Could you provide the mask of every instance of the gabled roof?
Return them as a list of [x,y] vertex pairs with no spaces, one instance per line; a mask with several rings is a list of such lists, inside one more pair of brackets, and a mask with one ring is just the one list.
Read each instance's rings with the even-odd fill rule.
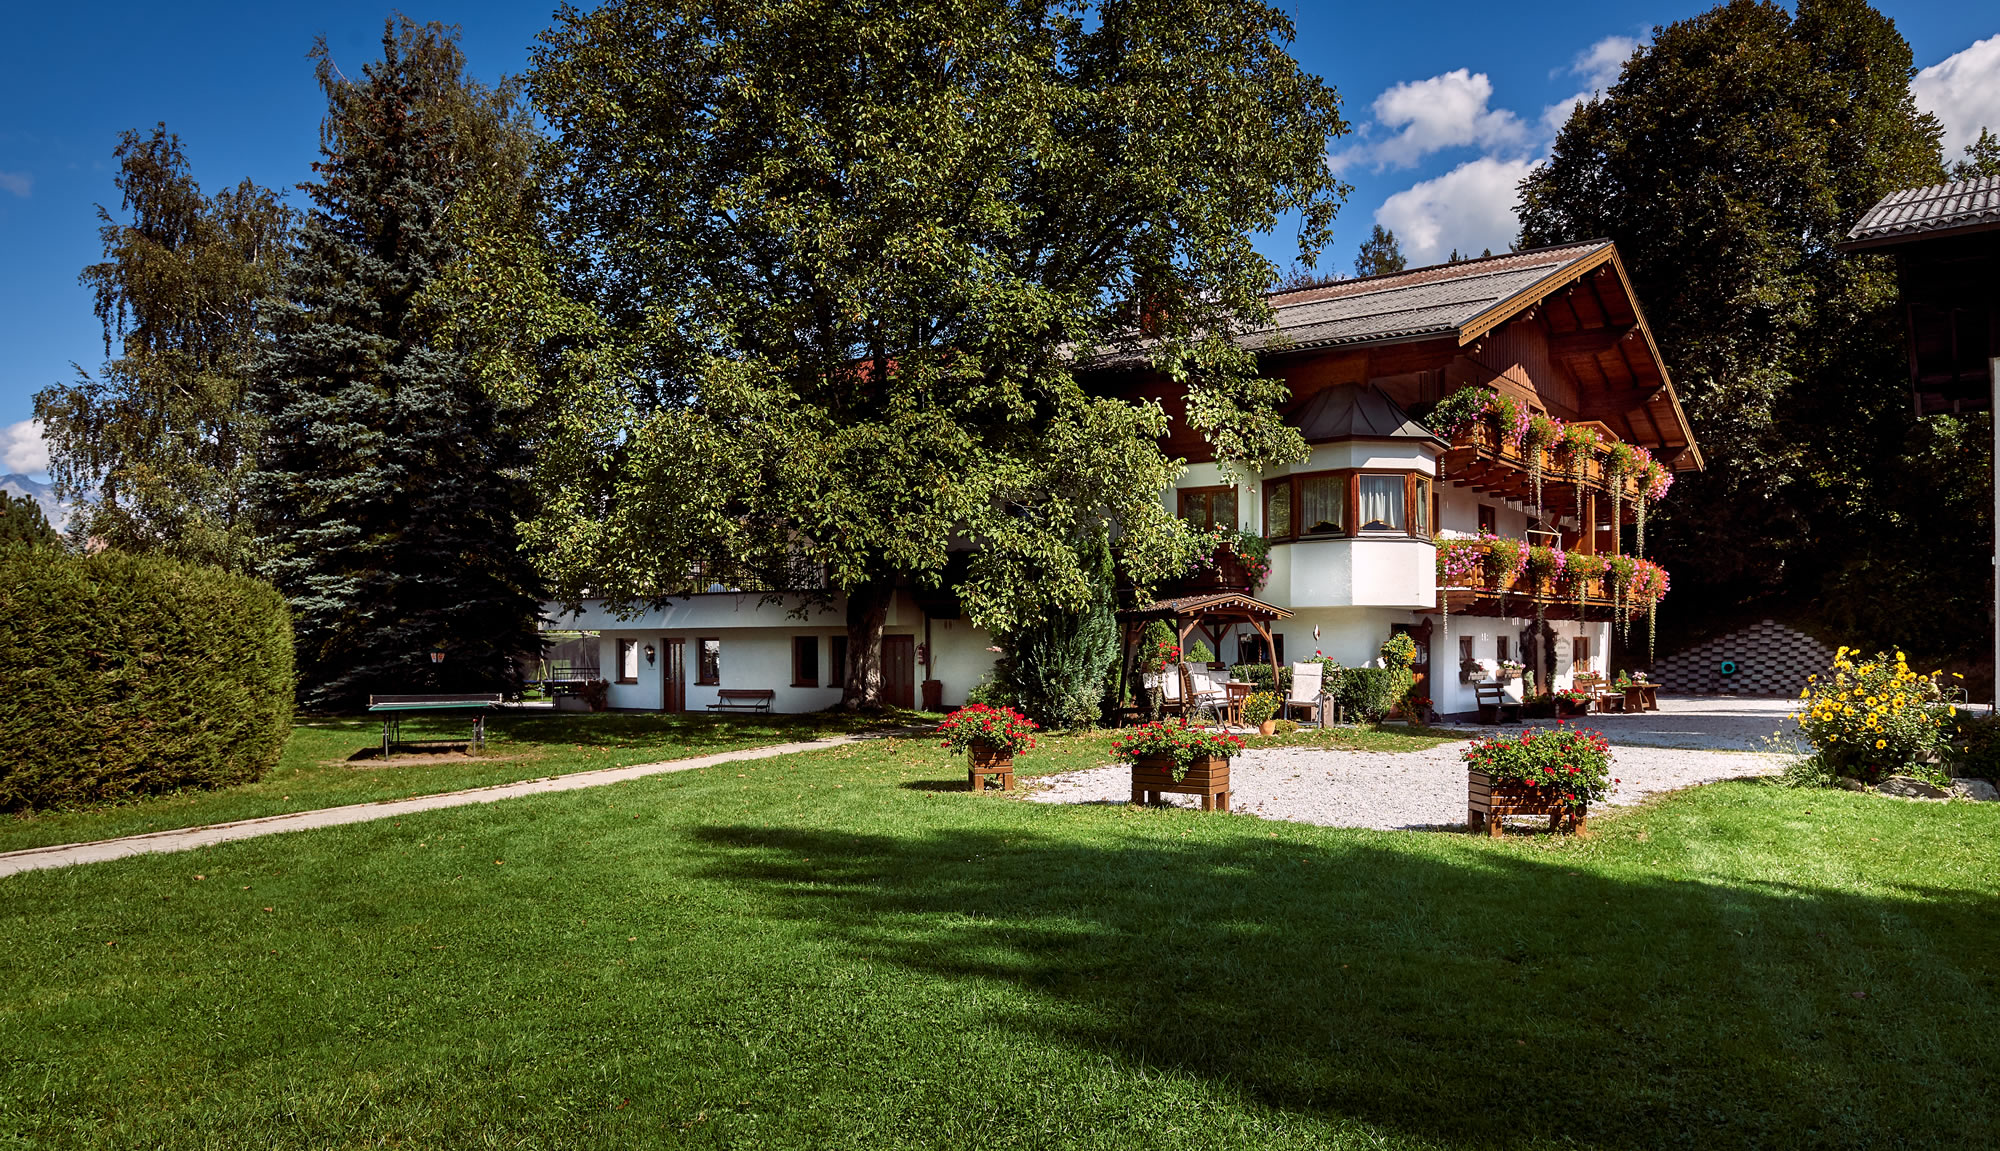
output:
[[1601,240],[1480,258],[1279,294],[1269,299],[1276,313],[1276,326],[1250,334],[1250,347],[1306,349],[1376,341],[1456,335],[1466,343],[1496,324],[1480,322],[1496,312],[1501,320],[1519,309],[1506,306],[1519,300],[1524,307],[1607,260],[1614,250],[1611,242]]
[[1840,247],[1849,250],[1873,248],[1947,235],[2000,230],[2000,177],[1986,177],[1898,191],[1885,196],[1856,223]]
[[1348,440],[1418,440],[1443,448],[1448,443],[1415,422],[1378,386],[1348,383],[1320,389],[1287,413],[1286,419],[1309,445]]

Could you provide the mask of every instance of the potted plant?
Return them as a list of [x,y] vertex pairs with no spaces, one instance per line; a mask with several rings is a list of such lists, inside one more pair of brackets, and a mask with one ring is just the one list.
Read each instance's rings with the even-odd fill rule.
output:
[[1485,678],[1486,672],[1483,664],[1478,659],[1466,659],[1460,661],[1459,670],[1459,682],[1463,684],[1469,684],[1481,681]]
[[1574,717],[1586,714],[1592,701],[1593,697],[1588,693],[1571,689],[1553,693],[1557,714],[1564,717]]
[[1204,810],[1228,810],[1230,757],[1243,748],[1243,739],[1227,733],[1191,728],[1184,718],[1175,717],[1134,728],[1114,743],[1114,753],[1132,762],[1132,802],[1150,803],[1166,792],[1200,795]]
[[1509,681],[1521,679],[1525,672],[1525,664],[1515,660],[1500,660],[1497,665],[1497,674],[1499,679],[1503,681]]
[[1550,693],[1530,691],[1525,693],[1522,705],[1522,718],[1555,718],[1557,711],[1556,701]]
[[1559,725],[1555,728],[1526,731],[1517,736],[1495,734],[1477,740],[1462,754],[1468,769],[1468,829],[1475,833],[1484,828],[1490,835],[1501,835],[1500,818],[1506,815],[1548,815],[1552,832],[1564,824],[1582,831],[1590,803],[1602,798],[1617,781],[1610,777],[1608,743],[1599,732]]
[[1270,735],[1275,733],[1275,716],[1279,706],[1279,699],[1276,693],[1259,691],[1248,695],[1240,705],[1240,717],[1245,725],[1257,728],[1261,735]]
[[937,726],[942,746],[955,753],[968,753],[970,770],[1010,770],[1015,756],[1033,747],[1037,725],[1013,709],[974,703],[951,713]]

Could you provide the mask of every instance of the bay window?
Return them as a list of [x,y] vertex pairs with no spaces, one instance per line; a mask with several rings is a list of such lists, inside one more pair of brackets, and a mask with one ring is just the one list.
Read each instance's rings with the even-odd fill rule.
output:
[[1391,472],[1343,470],[1302,474],[1271,479],[1263,485],[1265,536],[1272,541],[1392,534],[1428,539],[1432,536],[1434,487],[1430,477],[1404,471]]

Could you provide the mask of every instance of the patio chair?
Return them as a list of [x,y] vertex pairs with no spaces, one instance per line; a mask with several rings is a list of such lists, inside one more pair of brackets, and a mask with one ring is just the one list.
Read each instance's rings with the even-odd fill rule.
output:
[[1625,694],[1610,689],[1603,677],[1594,673],[1579,673],[1574,678],[1575,690],[1589,695],[1600,713],[1625,711]]
[[1324,718],[1320,696],[1324,669],[1320,663],[1296,663],[1292,667],[1292,685],[1283,702],[1285,718],[1292,718],[1293,711],[1302,710],[1308,712],[1314,721],[1324,727]]
[[1197,670],[1184,663],[1180,665],[1182,694],[1184,702],[1183,713],[1190,721],[1198,719],[1216,726],[1222,726],[1222,718],[1227,706],[1226,692],[1214,682],[1206,669]]

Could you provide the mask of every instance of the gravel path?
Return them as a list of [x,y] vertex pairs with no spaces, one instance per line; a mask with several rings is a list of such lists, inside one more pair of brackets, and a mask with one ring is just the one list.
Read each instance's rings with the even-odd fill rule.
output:
[[[1233,810],[1266,818],[1333,826],[1391,829],[1463,829],[1467,815],[1462,742],[1416,752],[1368,752],[1302,748],[1252,750],[1232,760]],[[1613,776],[1621,780],[1607,800],[1610,806],[1633,805],[1650,795],[1716,781],[1778,773],[1782,760],[1772,755],[1622,745],[1613,747]],[[1034,779],[1025,799],[1046,803],[1128,803],[1130,796],[1130,767],[1119,765]],[[1169,795],[1166,800],[1178,806],[1199,807],[1197,796]]]

